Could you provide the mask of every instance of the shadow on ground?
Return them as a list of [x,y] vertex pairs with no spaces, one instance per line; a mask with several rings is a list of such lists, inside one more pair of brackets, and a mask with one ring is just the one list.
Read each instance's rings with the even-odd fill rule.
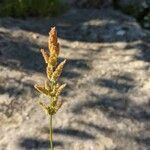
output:
[[[82,131],[78,129],[70,128],[61,128],[63,129],[59,128],[54,128],[53,131],[54,134],[58,135],[69,136],[67,137],[77,138],[82,140],[95,139],[95,137],[91,134],[85,131]],[[49,135],[49,129],[47,127],[43,127],[45,128],[41,129],[43,132],[44,133],[48,133]]]
[[[55,134],[58,135],[62,135],[63,137],[76,138],[82,140],[95,139],[95,137],[91,134],[88,133],[84,131],[76,130],[78,129],[66,128],[61,129],[59,128],[54,128],[53,131],[54,136]],[[29,149],[38,148],[48,148],[49,146],[49,141],[42,140],[38,139],[30,138],[23,138],[18,141],[22,141],[18,144],[23,148]],[[54,141],[54,145],[55,147],[60,146],[58,147],[63,147],[65,142],[64,141],[66,140],[57,142],[59,141]],[[46,127],[47,128],[43,128],[42,131],[43,131],[42,134],[45,133],[49,134],[49,129]]]
[[[126,118],[133,120],[135,120],[145,122],[150,121],[150,117],[149,106],[148,104],[139,105],[133,102],[129,97],[129,93],[127,93],[132,91],[134,94],[134,88],[136,84],[133,77],[129,74],[123,74],[125,75],[112,76],[111,79],[102,79],[104,78],[99,79],[95,79],[95,85],[96,85],[102,88],[106,88],[111,90],[110,94],[98,94],[93,91],[89,94],[85,102],[81,103],[79,103],[75,106],[72,108],[73,113],[81,115],[79,114],[81,114],[83,110],[87,110],[91,109],[93,110],[97,109],[104,112],[105,115],[111,119],[115,119]],[[117,92],[116,93],[114,97],[113,92]]]
[[[31,138],[23,138],[19,140],[22,142],[19,143],[19,147],[20,145],[21,147],[29,150],[30,149],[34,149],[47,148],[48,149],[50,147],[49,142],[48,140],[37,139]],[[63,147],[63,143],[62,142],[54,141],[53,140],[54,147],[61,146],[59,147]]]
[[[102,78],[100,79],[95,79],[95,83],[94,84],[101,88],[106,88],[110,90],[110,94],[98,94],[93,91],[92,92],[88,94],[85,101],[81,101],[72,107],[72,112],[79,116],[86,113],[86,112],[93,111],[99,111],[103,113],[108,119],[114,121],[121,122],[124,120],[129,120],[133,122],[136,122],[143,123],[144,127],[144,129],[136,135],[131,132],[120,131],[120,130],[112,128],[105,127],[100,125],[95,122],[90,122],[78,121],[79,125],[83,125],[89,130],[95,131],[105,135],[105,136],[109,137],[115,141],[117,139],[121,139],[121,138],[133,141],[146,148],[148,148],[150,143],[149,140],[149,136],[147,131],[149,130],[148,124],[150,121],[150,117],[149,104],[145,103],[146,104],[137,104],[129,98],[129,93],[132,91],[135,95],[139,94],[136,92],[134,93],[134,87],[136,87],[136,83],[134,79],[134,77],[129,74],[126,73],[121,75],[115,76],[113,76],[109,79]],[[113,95],[114,91],[117,94]]]
[[[6,40],[1,42],[0,46],[1,50],[0,57],[1,58],[0,61],[1,65],[7,67],[18,70],[33,71],[40,72],[44,72],[45,64],[41,54],[39,50],[42,46],[30,41],[31,40],[25,39],[15,38],[10,35],[12,34],[1,33],[2,39],[3,37],[7,37],[7,39]],[[67,59],[67,62],[65,70],[67,72],[64,72],[63,77],[71,78],[75,78],[80,76],[81,75],[77,72],[70,71],[71,69],[88,70],[90,69],[85,59]],[[66,58],[59,58],[59,62],[60,62]]]
[[[122,42],[133,43],[131,42],[141,41],[141,43],[136,45],[135,43],[131,48],[135,48],[140,52],[140,56],[134,58],[139,59],[145,61],[150,61],[150,50],[148,45],[149,41],[149,34],[143,33],[143,30],[137,25],[135,20],[132,18],[128,16],[122,14],[121,12],[115,11],[109,8],[99,10],[95,9],[75,9],[71,10],[67,13],[60,17],[49,19],[41,19],[31,18],[33,19],[28,18],[24,20],[14,19],[10,18],[6,19],[2,19],[1,23],[0,21],[0,26],[9,29],[29,31],[41,34],[42,35],[48,35],[49,30],[51,26],[57,26],[59,37],[66,40],[71,41],[91,42],[98,43],[105,43]],[[32,51],[31,53],[31,57],[35,56],[35,59],[37,55],[32,55]],[[21,44],[19,39],[20,46],[24,43]],[[27,52],[26,56],[28,54],[28,50]],[[30,67],[34,68],[33,66]],[[25,48],[28,49],[30,48]]]
[[150,106],[144,105],[137,106],[136,104],[132,103],[130,103],[129,99],[126,98],[128,97],[117,97],[102,95],[98,95],[91,93],[91,95],[89,96],[91,99],[92,100],[87,99],[87,100],[85,103],[76,105],[74,109],[73,107],[73,112],[77,114],[81,114],[83,110],[92,110],[99,109],[99,110],[104,112],[105,115],[111,119],[116,119],[127,118],[133,120],[142,121],[147,122],[145,121],[150,121],[150,115],[148,110]]
[[[15,78],[4,78],[6,79],[1,80],[0,91],[0,95],[3,95],[8,94],[9,99],[11,96],[11,100],[8,104],[7,99],[3,102],[2,101],[0,107],[0,112],[6,115],[8,118],[15,114],[16,110],[18,112],[22,112],[26,105],[26,101],[29,101],[25,97],[30,94],[30,100],[33,97],[37,96],[37,92],[34,89],[32,84],[31,83],[24,82]],[[23,97],[23,100],[19,99],[19,97]],[[2,100],[3,101],[3,97]]]

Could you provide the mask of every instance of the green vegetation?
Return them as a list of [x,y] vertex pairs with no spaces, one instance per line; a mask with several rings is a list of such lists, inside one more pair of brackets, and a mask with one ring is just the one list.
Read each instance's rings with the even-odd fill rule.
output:
[[0,16],[5,16],[18,17],[35,16],[55,16],[63,12],[65,12],[64,11],[66,7],[63,1],[61,0],[1,0],[0,5]]
[[124,1],[118,0],[113,0],[113,6],[118,9],[119,9],[123,12],[132,16],[135,17],[138,22],[140,22],[140,24],[144,27],[149,29],[150,27],[150,1],[148,0],[144,0],[141,2],[140,0],[138,1],[132,1],[128,0]]

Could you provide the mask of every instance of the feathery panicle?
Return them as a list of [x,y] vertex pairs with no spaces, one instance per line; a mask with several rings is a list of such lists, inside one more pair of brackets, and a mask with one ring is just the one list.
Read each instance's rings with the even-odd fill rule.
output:
[[62,101],[58,101],[58,97],[61,93],[65,87],[67,85],[65,84],[60,85],[57,81],[61,74],[66,60],[65,60],[62,62],[57,66],[57,62],[59,51],[59,44],[57,40],[57,32],[55,27],[52,27],[49,33],[48,46],[50,54],[43,49],[41,49],[41,52],[45,61],[47,65],[46,69],[46,73],[48,80],[45,81],[45,85],[35,85],[35,87],[40,93],[44,94],[48,97],[50,101],[49,100],[49,105],[47,106],[41,102],[40,101],[40,106],[50,115],[52,115],[56,113],[61,106],[62,105]]
[[46,74],[48,79],[46,80],[44,85],[36,85],[34,86],[36,90],[37,90],[41,93],[46,95],[47,96],[49,100],[49,104],[47,105],[40,101],[39,104],[42,109],[49,115],[50,121],[50,140],[51,150],[53,150],[52,137],[52,115],[56,114],[56,113],[60,108],[62,106],[63,102],[62,100],[58,100],[59,95],[60,95],[64,88],[65,88],[66,84],[59,85],[58,81],[57,81],[61,74],[66,60],[65,60],[62,62],[57,66],[57,61],[59,53],[59,44],[57,40],[57,32],[55,27],[53,27],[49,33],[49,37],[48,42],[49,53],[44,50],[45,49],[41,49],[41,52],[45,61],[45,62],[47,65],[46,70]]

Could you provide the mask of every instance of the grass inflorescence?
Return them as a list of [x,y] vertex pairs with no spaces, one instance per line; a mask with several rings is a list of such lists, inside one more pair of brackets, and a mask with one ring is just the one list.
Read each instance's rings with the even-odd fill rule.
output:
[[47,96],[50,103],[46,104],[41,101],[39,101],[39,104],[49,117],[50,121],[50,140],[51,150],[53,150],[52,137],[52,116],[59,110],[63,103],[63,101],[59,99],[59,96],[64,88],[65,88],[66,84],[60,84],[58,81],[59,78],[62,72],[66,60],[62,61],[59,65],[58,62],[59,48],[59,44],[57,38],[57,32],[55,27],[52,27],[49,34],[48,46],[49,50],[49,53],[43,49],[41,49],[41,52],[46,64],[47,64],[46,71],[47,79],[43,85],[35,85],[35,88],[41,93]]

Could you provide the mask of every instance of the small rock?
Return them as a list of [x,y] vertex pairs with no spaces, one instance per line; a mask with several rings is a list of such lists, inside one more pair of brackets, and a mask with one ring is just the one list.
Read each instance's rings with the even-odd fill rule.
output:
[[32,35],[33,39],[38,39],[40,37],[36,34],[34,34]]
[[126,32],[123,30],[121,30],[117,32],[116,35],[120,36],[124,36]]

